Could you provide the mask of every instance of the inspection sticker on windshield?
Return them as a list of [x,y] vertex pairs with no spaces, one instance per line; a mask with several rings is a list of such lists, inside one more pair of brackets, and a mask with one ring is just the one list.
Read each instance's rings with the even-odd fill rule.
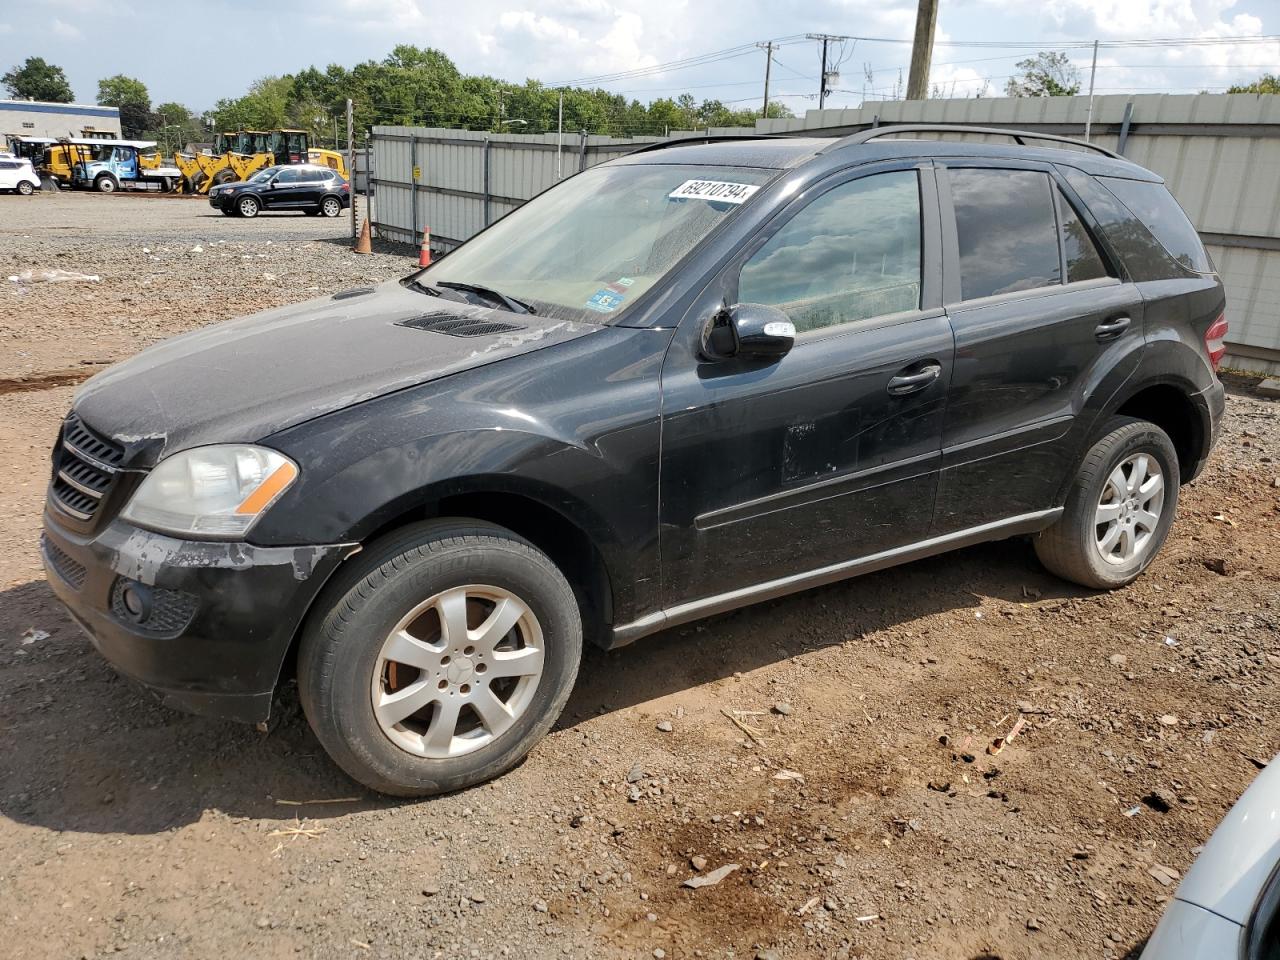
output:
[[585,307],[594,311],[604,313],[612,312],[622,303],[624,296],[606,289],[598,290],[586,303]]
[[741,204],[760,188],[756,185],[711,180],[691,179],[686,181],[668,195],[672,199],[700,199],[725,203]]

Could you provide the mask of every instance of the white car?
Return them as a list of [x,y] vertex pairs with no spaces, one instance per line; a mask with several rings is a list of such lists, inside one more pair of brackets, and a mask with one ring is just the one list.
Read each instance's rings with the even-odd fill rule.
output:
[[1276,758],[1264,770],[1225,817],[1185,876],[1142,954],[1143,960],[1273,960],[1280,955],[1280,762]]
[[41,187],[41,181],[34,171],[31,162],[26,159],[16,158],[11,156],[0,156],[0,190],[14,190],[23,195],[28,196]]

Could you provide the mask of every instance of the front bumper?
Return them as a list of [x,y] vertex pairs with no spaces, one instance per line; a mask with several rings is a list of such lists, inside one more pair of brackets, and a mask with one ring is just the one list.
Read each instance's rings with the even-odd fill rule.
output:
[[230,200],[235,194],[229,196],[222,191],[217,194],[211,194],[208,199],[210,206],[220,210],[226,210],[231,208]]
[[80,536],[60,527],[55,516],[45,512],[41,551],[50,587],[90,637],[95,647],[117,670],[153,690],[167,704],[199,714],[249,722],[266,720],[285,655],[312,601],[338,565],[359,547],[351,544],[289,547],[259,547],[243,543],[186,541],[143,530],[117,520],[92,535]]

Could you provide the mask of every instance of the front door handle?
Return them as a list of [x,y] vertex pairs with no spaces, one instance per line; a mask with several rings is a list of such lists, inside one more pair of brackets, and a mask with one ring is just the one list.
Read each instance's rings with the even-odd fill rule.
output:
[[[902,396],[917,392],[924,389],[940,377],[942,369],[940,364],[930,362],[925,364],[913,373],[902,372],[890,379],[887,386],[887,392],[894,396]],[[913,370],[915,366],[906,368],[906,370]]]
[[1096,341],[1105,342],[1118,338],[1129,326],[1131,322],[1130,317],[1124,315],[1111,318],[1097,325],[1094,330]]

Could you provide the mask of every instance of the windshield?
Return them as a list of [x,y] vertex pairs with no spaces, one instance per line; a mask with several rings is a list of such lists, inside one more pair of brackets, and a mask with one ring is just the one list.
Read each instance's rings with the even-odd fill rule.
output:
[[615,320],[698,243],[777,172],[765,169],[682,165],[637,164],[594,167],[539,195],[416,277],[421,284],[457,283],[487,287],[534,306],[540,315],[598,322]]

